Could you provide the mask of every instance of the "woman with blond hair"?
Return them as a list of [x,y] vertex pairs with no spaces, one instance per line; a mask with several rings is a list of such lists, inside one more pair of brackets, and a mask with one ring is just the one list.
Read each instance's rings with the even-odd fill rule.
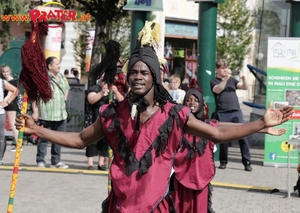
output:
[[[16,114],[19,110],[17,102],[17,99],[14,99],[9,105],[4,108],[6,113],[6,115],[11,131],[12,129],[13,134],[13,138],[14,140],[12,144],[16,144],[18,137],[18,130],[15,128],[14,123],[16,118]],[[17,87],[17,81],[13,78],[12,74],[11,69],[8,65],[4,64],[1,67],[1,78],[5,80],[15,87]],[[4,96],[8,96],[7,95],[9,91],[8,90],[4,90]],[[15,152],[16,150],[16,148],[14,147],[9,151]]]

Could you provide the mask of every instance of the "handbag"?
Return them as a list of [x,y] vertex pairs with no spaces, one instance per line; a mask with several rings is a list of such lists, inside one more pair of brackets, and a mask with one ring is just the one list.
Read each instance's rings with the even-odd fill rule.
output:
[[[69,123],[70,122],[72,117],[70,115],[68,111],[67,104],[65,100],[66,111],[67,113],[67,123]],[[62,89],[59,84],[55,81],[54,80],[52,76],[50,76],[52,82],[56,84],[63,94],[64,95],[65,95],[64,91]]]

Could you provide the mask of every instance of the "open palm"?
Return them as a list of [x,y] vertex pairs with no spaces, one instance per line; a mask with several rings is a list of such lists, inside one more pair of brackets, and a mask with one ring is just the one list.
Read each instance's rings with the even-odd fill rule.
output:
[[279,125],[289,120],[289,116],[293,114],[294,112],[294,108],[290,106],[286,106],[280,109],[274,110],[272,109],[273,105],[273,101],[271,101],[263,117],[263,121],[264,121],[266,127],[271,127]]

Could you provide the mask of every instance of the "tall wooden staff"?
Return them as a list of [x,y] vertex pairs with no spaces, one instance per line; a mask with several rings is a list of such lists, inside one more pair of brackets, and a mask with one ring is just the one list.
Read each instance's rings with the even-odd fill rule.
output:
[[[20,161],[21,151],[23,140],[24,127],[22,127],[19,131],[18,136],[18,140],[16,146],[16,151],[15,155],[13,171],[11,185],[8,204],[7,210],[7,213],[12,213],[14,200],[15,193],[18,176],[19,167]],[[28,103],[28,97],[26,92],[25,91],[23,97],[22,110],[20,110],[24,113],[28,112],[27,111]]]
[[[108,195],[111,191],[111,177],[110,168],[112,163],[113,155],[113,151],[111,147],[109,145],[108,147]],[[110,86],[109,91],[109,101],[110,105],[113,100],[113,93],[112,86]]]
[[[48,73],[45,60],[45,56],[40,44],[40,36],[46,36],[48,32],[48,28],[47,23],[32,23],[32,32],[29,40],[25,42],[21,49],[22,70],[20,74],[18,87],[23,86],[25,91],[23,95],[22,112],[27,113],[28,101],[35,101],[38,103],[41,99],[45,102],[51,99],[52,95]],[[16,147],[16,151],[13,170],[11,185],[8,204],[7,213],[12,213],[13,209],[14,199],[15,194],[19,168],[20,163],[21,151],[23,140],[24,127],[18,132],[18,139]]]

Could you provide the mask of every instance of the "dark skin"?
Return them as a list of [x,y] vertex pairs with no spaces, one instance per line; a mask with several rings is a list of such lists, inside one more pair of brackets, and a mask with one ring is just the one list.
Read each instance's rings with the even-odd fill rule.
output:
[[[220,125],[217,127],[213,127],[197,119],[191,114],[189,116],[186,124],[184,128],[185,131],[193,135],[205,138],[213,141],[216,143],[222,143],[238,139],[259,131],[266,128],[279,125],[287,121],[293,112],[293,107],[287,106],[279,110],[272,110],[272,102],[264,114],[263,118],[246,124],[228,125]],[[36,135],[52,142],[66,147],[77,148],[81,149],[101,139],[104,135],[99,117],[95,123],[83,130],[79,133],[75,132],[59,132],[40,127],[35,123],[31,116],[25,114],[21,114],[16,119],[15,127],[19,130],[25,126],[24,132],[28,134],[36,134]],[[143,94],[150,89],[150,90],[144,97],[150,104],[149,106],[142,109],[141,112],[141,122],[146,122],[152,114],[159,110],[158,106],[154,104],[154,89],[152,87],[153,78],[147,65],[139,61],[132,68],[129,72],[128,82],[131,88],[133,101],[137,97]]]
[[[191,95],[186,99],[185,106],[190,107],[192,113],[194,114],[198,112],[200,108],[200,104],[201,104],[198,99],[198,98],[193,95]],[[285,133],[286,131],[286,129],[281,128],[267,127],[269,128],[265,128],[259,131],[260,133],[264,133],[272,135],[279,136]],[[221,126],[228,125],[237,125],[237,123],[225,122],[219,122],[220,127]],[[203,102],[202,103],[203,105]]]
[[[129,77],[128,78],[129,84],[132,89],[132,100],[134,100],[139,96],[146,93],[150,88],[150,90],[144,97],[144,99],[148,101],[150,105],[141,109],[140,118],[140,122],[145,123],[158,109],[159,111],[159,106],[155,105],[154,102],[154,89],[152,86],[153,78],[151,72],[148,67],[147,65],[142,62],[137,62],[128,73]],[[139,86],[137,87],[134,85],[138,84]]]

